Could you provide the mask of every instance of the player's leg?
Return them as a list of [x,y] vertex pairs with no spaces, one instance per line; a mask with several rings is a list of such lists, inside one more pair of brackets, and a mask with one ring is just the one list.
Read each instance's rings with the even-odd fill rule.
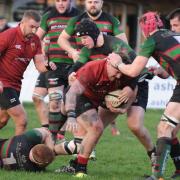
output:
[[170,153],[172,137],[172,133],[175,128],[180,122],[180,96],[179,85],[177,85],[174,90],[172,98],[171,97],[170,101],[166,107],[165,111],[161,118],[161,120],[158,126],[158,138],[156,144],[157,142],[156,158],[156,162],[154,167],[154,171],[152,176],[158,178],[163,177],[165,168],[169,153]]
[[0,108],[0,129],[4,127],[5,125],[6,127],[6,123],[7,124],[10,117],[7,112],[7,111]]
[[49,102],[49,128],[53,136],[54,141],[56,141],[57,135],[58,132],[59,134],[59,129],[63,126],[66,120],[66,118],[65,114],[61,113],[61,106],[63,101],[63,97],[64,89],[67,85],[68,84],[67,77],[68,69],[72,66],[70,65],[65,64],[61,63],[57,63],[59,64],[56,64],[57,68],[55,71],[50,71],[46,74],[48,86]]
[[138,139],[144,147],[145,148],[150,159],[151,159],[152,162],[154,158],[155,148],[152,139],[148,130],[144,125],[144,114],[146,110],[148,99],[148,82],[146,81],[141,81],[143,82],[138,83],[138,89],[137,96],[135,101],[129,109],[127,115],[127,123],[129,128],[132,132]]
[[43,127],[48,127],[49,124],[48,119],[48,106],[44,100],[45,97],[48,93],[46,86],[45,73],[41,73],[38,78],[36,82],[36,84],[34,89],[32,98],[35,106],[35,108],[37,112],[40,122]]
[[145,112],[143,108],[139,106],[131,106],[129,110],[128,109],[127,117],[127,121],[128,127],[132,132],[138,139],[145,148],[148,153],[149,156],[151,156],[151,152],[154,151],[154,145],[149,132],[145,126],[144,125],[144,114]]
[[120,135],[120,132],[118,128],[117,129],[116,121],[115,120],[111,122],[110,125],[111,129],[111,133],[113,136]]
[[171,150],[170,155],[174,163],[176,169],[174,173],[171,178],[175,178],[173,179],[180,177],[180,143],[177,137],[177,134],[180,128],[180,124],[178,124],[176,128],[173,131],[172,135],[172,139]]
[[84,126],[84,127],[87,132],[82,141],[80,148],[80,152],[78,155],[77,160],[77,164],[75,170],[77,178],[83,174],[87,174],[87,166],[90,154],[97,143],[99,139],[103,132],[104,127],[102,121],[99,117],[96,109],[92,109],[85,112],[78,117],[77,120],[80,124]]
[[23,107],[20,103],[19,98],[19,94],[21,93],[15,90],[16,89],[8,88],[4,88],[3,92],[0,99],[1,108],[7,111],[8,115],[12,118],[15,124],[15,134],[17,135],[21,134],[25,131],[27,123],[27,116]]

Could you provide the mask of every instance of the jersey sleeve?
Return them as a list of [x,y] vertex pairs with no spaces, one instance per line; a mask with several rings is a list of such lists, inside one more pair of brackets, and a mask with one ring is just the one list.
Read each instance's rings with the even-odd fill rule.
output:
[[146,40],[145,41],[142,45],[140,49],[139,56],[143,56],[148,58],[153,54],[155,47],[155,40],[154,42],[153,38],[149,37],[151,38],[149,38]]
[[46,33],[48,31],[48,27],[47,23],[48,15],[50,13],[47,13],[43,15],[41,21],[40,26]]
[[131,62],[135,59],[136,55],[135,51],[126,43],[123,40],[119,39],[116,38],[112,46],[112,51],[122,56],[123,59],[124,57],[124,62],[128,64],[129,63],[133,63]]
[[120,22],[116,17],[112,16],[111,19],[112,17],[113,32],[114,36],[124,33],[125,32],[121,29],[121,25]]
[[42,143],[43,139],[43,137],[40,131],[36,130],[37,129],[33,129],[28,131],[25,133],[26,138],[27,136],[28,141],[34,144],[38,144]]
[[77,17],[75,17],[71,18],[68,22],[67,27],[65,29],[66,33],[71,36],[72,35],[75,33],[75,26],[77,21]]
[[78,61],[84,64],[89,61],[90,54],[90,50],[88,48],[84,47],[83,47],[80,52],[79,57],[77,61]]

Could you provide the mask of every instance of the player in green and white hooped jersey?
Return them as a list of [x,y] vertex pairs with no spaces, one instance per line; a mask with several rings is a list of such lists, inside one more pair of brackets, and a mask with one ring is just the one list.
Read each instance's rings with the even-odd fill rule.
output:
[[[57,44],[57,40],[59,36],[66,26],[70,18],[77,15],[78,11],[72,5],[71,0],[55,0],[55,7],[50,10],[43,15],[40,26],[37,33],[41,40],[46,36],[50,41],[44,46],[46,47],[45,54],[49,62],[54,62],[57,67],[57,71],[50,71],[49,73],[41,74],[40,75],[37,80],[33,95],[33,99],[35,103],[37,111],[39,112],[40,118],[43,118],[41,122],[43,126],[47,126],[47,116],[46,114],[47,108],[45,108],[44,97],[49,93],[49,114],[48,118],[49,124],[49,128],[53,135],[54,139],[56,139],[56,135],[60,127],[64,124],[65,120],[64,116],[60,114],[60,108],[62,100],[63,92],[64,89],[67,85],[67,74],[68,70],[74,62],[63,49]],[[75,39],[71,38],[72,45],[75,45]]]

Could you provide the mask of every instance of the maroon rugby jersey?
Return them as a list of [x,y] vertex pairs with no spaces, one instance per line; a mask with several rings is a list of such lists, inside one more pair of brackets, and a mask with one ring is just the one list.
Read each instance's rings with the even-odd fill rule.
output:
[[26,40],[23,35],[20,29],[20,26],[19,26],[15,28],[12,28],[0,34],[0,79],[3,83],[4,87],[11,87],[19,91],[20,91],[21,87],[21,81],[23,78],[23,74],[31,60],[35,55],[43,53],[41,51],[41,45],[40,40],[37,35],[33,35],[30,39]]
[[87,63],[77,71],[77,78],[82,85],[84,86],[85,90],[83,94],[84,96],[88,97],[91,102],[97,107],[103,103],[105,96],[107,93],[115,90],[124,88],[125,86],[129,86],[133,88],[136,86],[136,78],[131,78],[127,76],[123,75],[122,75],[120,79],[115,79],[114,81],[110,81],[108,77],[107,70],[107,64],[106,66],[107,61],[105,60],[99,60],[97,61],[92,61]]

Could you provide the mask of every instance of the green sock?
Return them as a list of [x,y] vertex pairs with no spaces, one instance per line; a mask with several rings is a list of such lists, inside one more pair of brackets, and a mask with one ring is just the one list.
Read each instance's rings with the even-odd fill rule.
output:
[[171,145],[171,139],[166,137],[162,137],[157,140],[156,155],[156,159],[155,168],[153,174],[154,172],[154,176],[158,178],[163,177],[164,172],[165,170],[166,162],[167,162],[170,151]]

